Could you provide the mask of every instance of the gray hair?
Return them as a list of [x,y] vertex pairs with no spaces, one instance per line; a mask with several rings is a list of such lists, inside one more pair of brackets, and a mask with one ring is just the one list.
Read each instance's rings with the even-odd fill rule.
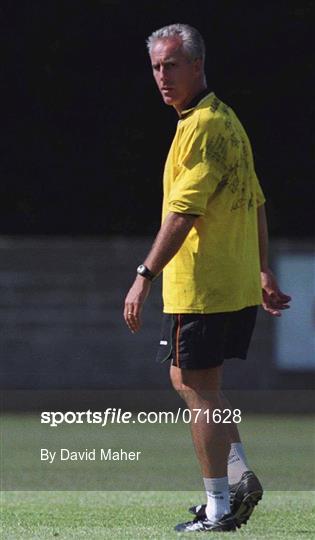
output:
[[190,60],[194,60],[198,58],[201,58],[204,64],[205,56],[205,46],[204,41],[199,31],[190,25],[177,23],[163,27],[153,32],[146,41],[147,47],[150,55],[156,42],[159,40],[172,37],[180,37],[182,41],[182,46]]

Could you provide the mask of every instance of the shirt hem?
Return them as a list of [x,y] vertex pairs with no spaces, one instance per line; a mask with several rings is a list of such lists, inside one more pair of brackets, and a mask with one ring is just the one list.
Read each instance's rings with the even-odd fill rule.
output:
[[193,313],[209,314],[212,313],[220,313],[238,311],[247,307],[260,306],[261,302],[256,301],[254,302],[248,302],[235,307],[236,306],[230,307],[213,307],[209,308],[205,307],[201,308],[184,308],[181,306],[169,308],[170,307],[163,307],[163,313],[170,314]]

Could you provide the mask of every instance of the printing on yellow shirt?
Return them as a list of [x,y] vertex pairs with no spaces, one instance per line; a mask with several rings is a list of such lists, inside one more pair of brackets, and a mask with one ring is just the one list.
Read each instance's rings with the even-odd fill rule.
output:
[[195,108],[183,112],[165,165],[162,222],[169,212],[194,214],[199,216],[178,252],[165,267],[163,273],[163,291],[164,313],[210,313],[239,310],[247,306],[260,304],[262,300],[261,292],[257,219],[257,207],[264,203],[265,199],[255,172],[251,145],[244,129],[233,110],[217,98],[213,92],[202,99]]

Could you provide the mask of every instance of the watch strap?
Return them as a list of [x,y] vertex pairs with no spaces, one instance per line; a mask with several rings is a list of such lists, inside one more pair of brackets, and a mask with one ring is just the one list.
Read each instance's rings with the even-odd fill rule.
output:
[[140,264],[137,269],[137,273],[143,277],[149,279],[147,280],[153,281],[155,278],[156,277],[154,273],[150,270],[144,264]]

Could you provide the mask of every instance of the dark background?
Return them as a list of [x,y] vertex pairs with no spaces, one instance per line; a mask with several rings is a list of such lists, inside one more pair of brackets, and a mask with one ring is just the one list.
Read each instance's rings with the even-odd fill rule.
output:
[[181,1],[140,2],[93,0],[1,2],[2,40],[5,58],[2,62],[2,144],[0,199],[0,234],[98,234],[103,235],[154,234],[160,225],[161,179],[164,161],[178,120],[174,109],[165,106],[154,84],[144,39],[158,27],[175,22],[185,22],[196,26],[204,36],[207,48],[206,69],[209,87],[239,115],[252,141],[257,171],[267,198],[270,231],[273,236],[310,237],[313,227],[313,182],[311,116],[313,111],[312,58],[310,21],[314,11],[313,1],[284,2],[214,1],[203,2]]

